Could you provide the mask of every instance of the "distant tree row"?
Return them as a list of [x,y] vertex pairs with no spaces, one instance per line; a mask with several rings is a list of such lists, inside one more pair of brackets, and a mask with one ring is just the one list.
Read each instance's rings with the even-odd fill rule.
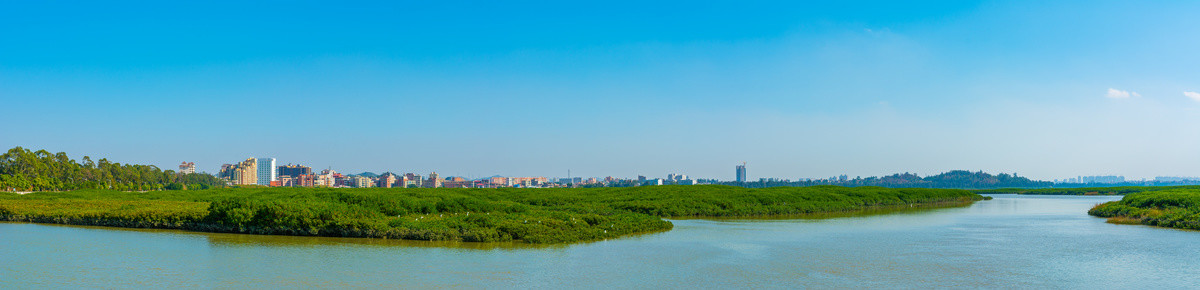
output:
[[138,165],[114,163],[102,158],[95,162],[87,155],[78,162],[70,158],[63,152],[53,153],[43,150],[33,151],[20,147],[15,147],[0,156],[0,191],[56,191],[82,189],[107,189],[127,191],[203,189],[224,186],[224,181],[208,174],[179,174],[171,170],[164,171],[152,165]]

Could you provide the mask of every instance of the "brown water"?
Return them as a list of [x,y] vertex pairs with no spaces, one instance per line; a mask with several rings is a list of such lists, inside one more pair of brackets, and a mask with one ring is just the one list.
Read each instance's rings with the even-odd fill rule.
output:
[[1085,214],[1092,205],[1121,197],[1081,197],[996,195],[995,199],[961,207],[818,219],[676,220],[674,230],[607,241],[555,246],[534,246],[516,243],[492,244],[245,235],[7,223],[0,223],[0,288],[248,288],[342,287],[495,288],[816,288],[879,287],[930,288],[1200,288],[1200,232],[1111,224]]

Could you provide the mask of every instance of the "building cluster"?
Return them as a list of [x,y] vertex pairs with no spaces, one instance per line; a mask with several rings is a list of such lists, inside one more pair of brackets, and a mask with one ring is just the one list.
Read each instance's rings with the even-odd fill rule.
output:
[[233,164],[224,164],[219,171],[218,177],[228,180],[230,184],[237,185],[253,185],[258,184],[258,164],[256,159],[252,158],[249,158],[241,162]]
[[[504,187],[529,188],[608,186],[675,185],[694,185],[702,183],[683,174],[670,173],[664,178],[649,178],[639,175],[637,179],[623,179],[610,176],[604,178],[588,177],[549,178],[545,177],[510,177],[496,176],[477,179],[468,179],[461,177],[442,177],[436,171],[424,176],[414,173],[397,174],[389,172],[378,175],[371,174],[351,175],[339,173],[331,169],[326,169],[316,172],[310,167],[296,164],[278,165],[275,158],[248,158],[240,162],[222,165],[217,175],[231,185],[239,186],[250,185],[277,187],[340,187],[363,188],[371,187],[392,188],[500,188]],[[196,173],[195,164],[191,162],[183,162],[179,167],[179,173]],[[738,165],[739,178],[745,179],[744,165]]]
[[637,180],[637,184],[642,185],[664,185],[668,184],[681,185],[695,185],[700,183],[696,180],[688,178],[686,174],[678,174],[672,173],[667,175],[667,178],[648,178],[644,176],[638,176]]
[[[277,166],[275,158],[248,158],[241,162],[222,165],[217,177],[227,180],[229,185],[255,185],[281,187],[343,187],[362,188],[371,187],[394,188],[493,188],[506,187],[537,188],[600,185],[606,186],[625,182],[630,184],[634,181],[612,177],[600,178],[583,178],[579,177],[552,179],[545,177],[506,177],[496,176],[471,180],[461,177],[443,177],[434,172],[424,176],[414,173],[397,174],[389,172],[377,176],[341,174],[329,168],[315,173],[311,167],[291,164]],[[688,179],[684,174],[670,174],[666,180],[674,184],[696,184],[695,180]],[[664,179],[654,179],[658,185],[664,184]],[[646,181],[643,176],[640,181]]]
[[1192,182],[1200,181],[1200,177],[1175,177],[1163,176],[1159,176],[1154,178],[1154,182],[1167,183]]
[[1139,179],[1141,180],[1128,179],[1123,176],[1080,176],[1064,179],[1055,179],[1053,183],[1064,184],[1188,184],[1200,182],[1200,177],[1161,176],[1158,176],[1152,179]]
[[1056,179],[1054,183],[1090,184],[1108,184],[1125,183],[1127,179],[1123,176],[1080,176],[1071,178],[1063,179]]

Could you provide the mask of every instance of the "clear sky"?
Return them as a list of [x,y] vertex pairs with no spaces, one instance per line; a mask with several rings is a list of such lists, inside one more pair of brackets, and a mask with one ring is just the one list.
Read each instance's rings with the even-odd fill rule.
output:
[[868,176],[904,172],[927,175],[955,169],[1007,172],[1042,179],[1114,174],[1137,178],[1164,175],[1200,176],[1200,40],[1200,1],[1181,1],[801,1],[658,2],[640,1],[323,2],[167,1],[3,1],[0,14],[0,147],[20,146],[174,169],[180,161],[195,161],[203,172],[252,156],[349,172],[438,172],[445,176],[564,176],[569,168],[575,176],[659,177],[674,172],[705,178],[733,179],[735,163],[749,162],[749,177],[825,177],[841,174]]

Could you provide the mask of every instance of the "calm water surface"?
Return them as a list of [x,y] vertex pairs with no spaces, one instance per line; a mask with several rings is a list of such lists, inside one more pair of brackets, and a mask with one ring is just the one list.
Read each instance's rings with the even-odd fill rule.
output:
[[544,288],[798,288],[895,287],[1022,288],[1200,288],[1200,232],[1111,224],[1085,214],[1092,205],[1120,197],[1077,197],[996,195],[994,199],[969,206],[882,215],[817,219],[765,220],[677,220],[673,231],[591,243],[536,247],[517,244],[440,243],[380,240],[217,234],[154,230],[134,230],[0,222],[0,288],[149,288],[293,288],[297,287]]

